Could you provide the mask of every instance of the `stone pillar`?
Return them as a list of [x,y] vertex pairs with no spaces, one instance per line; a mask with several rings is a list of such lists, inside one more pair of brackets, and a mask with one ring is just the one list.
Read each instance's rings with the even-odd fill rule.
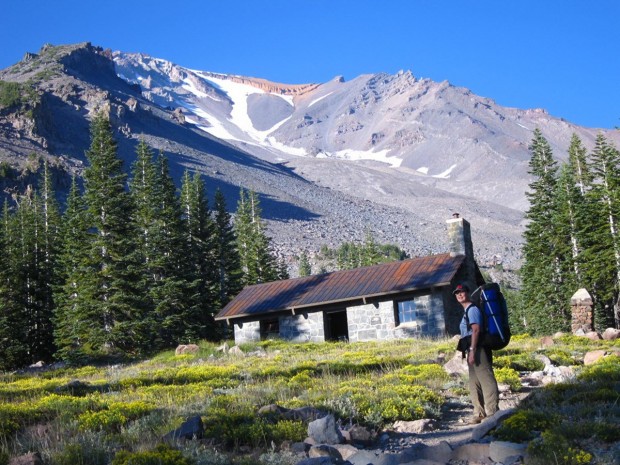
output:
[[582,330],[587,333],[593,330],[593,301],[586,289],[582,288],[577,291],[571,298],[571,310],[572,316],[571,331],[574,335],[578,330]]

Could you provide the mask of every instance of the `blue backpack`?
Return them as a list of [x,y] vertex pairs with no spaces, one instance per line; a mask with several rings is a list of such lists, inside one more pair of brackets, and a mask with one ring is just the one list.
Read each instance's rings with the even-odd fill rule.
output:
[[[488,283],[477,288],[470,296],[471,302],[480,309],[483,321],[480,335],[479,345],[494,350],[504,349],[509,343],[511,336],[506,302],[498,283]],[[468,308],[465,313],[465,317],[468,327],[469,327]]]

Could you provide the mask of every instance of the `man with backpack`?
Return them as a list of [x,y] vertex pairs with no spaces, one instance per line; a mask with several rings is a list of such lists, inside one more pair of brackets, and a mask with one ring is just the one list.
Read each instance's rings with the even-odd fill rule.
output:
[[499,394],[497,382],[493,371],[492,360],[492,350],[488,347],[481,344],[483,324],[483,316],[479,308],[470,301],[470,290],[466,284],[458,284],[453,292],[458,302],[462,305],[464,312],[460,325],[461,340],[459,342],[459,348],[467,359],[469,374],[469,382],[470,394],[474,409],[473,416],[468,424],[476,424],[481,422],[484,418],[492,415],[498,410]]

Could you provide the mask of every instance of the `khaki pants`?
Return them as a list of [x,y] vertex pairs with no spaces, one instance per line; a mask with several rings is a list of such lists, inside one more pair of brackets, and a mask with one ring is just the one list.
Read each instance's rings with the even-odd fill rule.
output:
[[479,348],[475,353],[473,365],[468,365],[469,371],[469,383],[470,393],[474,409],[474,416],[484,417],[493,415],[498,410],[499,398],[499,392],[492,365],[492,351],[484,348]]

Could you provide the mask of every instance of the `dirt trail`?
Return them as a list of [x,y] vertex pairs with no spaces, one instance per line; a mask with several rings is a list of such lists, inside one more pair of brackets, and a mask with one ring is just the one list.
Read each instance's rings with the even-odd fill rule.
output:
[[[473,407],[469,401],[457,398],[449,398],[442,407],[441,417],[438,428],[434,430],[420,433],[390,433],[389,438],[383,444],[384,451],[395,453],[420,444],[427,446],[433,446],[445,441],[454,449],[461,445],[472,441],[472,431],[478,425],[469,425],[468,420],[473,416]],[[504,410],[517,407],[522,400],[530,394],[530,390],[514,393],[510,392],[500,394],[500,410]]]

